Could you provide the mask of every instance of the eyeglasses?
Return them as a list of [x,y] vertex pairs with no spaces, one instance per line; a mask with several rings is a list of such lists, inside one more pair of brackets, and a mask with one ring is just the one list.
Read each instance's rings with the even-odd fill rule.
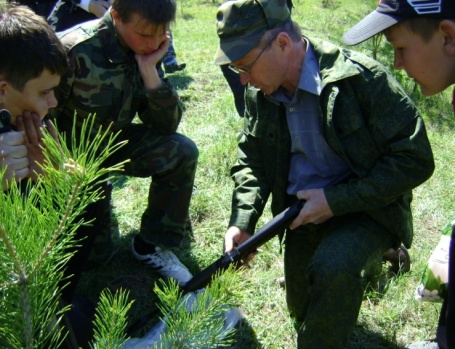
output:
[[228,67],[233,71],[238,74],[243,73],[241,74],[250,75],[250,71],[253,66],[258,60],[260,57],[270,45],[271,43],[275,38],[274,38],[268,42],[263,48],[254,61],[246,67],[244,68],[234,66],[230,64],[229,65]]

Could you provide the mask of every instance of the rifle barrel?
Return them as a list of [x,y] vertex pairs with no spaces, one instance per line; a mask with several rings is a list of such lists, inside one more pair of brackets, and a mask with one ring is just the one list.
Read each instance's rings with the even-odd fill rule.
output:
[[276,216],[257,231],[251,238],[234,248],[234,250],[227,253],[222,256],[213,263],[197,274],[182,287],[184,293],[196,291],[207,286],[215,274],[218,270],[223,271],[227,269],[231,263],[239,262],[248,255],[278,234],[280,230],[287,228],[294,219],[298,215],[304,204],[304,200],[299,200]]

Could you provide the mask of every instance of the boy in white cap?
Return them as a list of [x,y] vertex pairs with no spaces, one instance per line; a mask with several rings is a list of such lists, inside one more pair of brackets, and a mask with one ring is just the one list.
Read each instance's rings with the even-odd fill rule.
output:
[[[349,45],[354,45],[362,42],[382,32],[394,48],[394,68],[403,70],[420,86],[422,93],[426,96],[437,94],[455,83],[455,0],[381,0],[377,8],[344,34],[343,41]],[[455,348],[455,293],[453,287],[449,287],[448,295],[443,304],[440,315],[436,340],[411,344],[408,348],[413,349]],[[455,231],[453,231],[449,259],[449,285],[455,279],[454,250]]]

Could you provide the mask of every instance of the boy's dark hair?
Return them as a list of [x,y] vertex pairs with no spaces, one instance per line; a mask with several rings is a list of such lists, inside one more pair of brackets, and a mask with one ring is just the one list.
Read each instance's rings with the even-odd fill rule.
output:
[[63,46],[52,29],[43,17],[39,16],[26,6],[21,6],[14,3],[0,3],[0,78],[7,81],[17,90],[22,91],[28,81],[38,77],[47,69],[52,74],[63,75],[66,71],[68,66],[66,53]]
[[128,22],[131,20],[131,16],[138,13],[142,18],[144,20],[149,23],[160,26],[166,26],[175,20],[176,8],[176,0],[112,0],[111,3],[112,8],[118,13],[123,22]]
[[428,42],[436,31],[438,30],[440,22],[444,19],[438,18],[416,17],[405,20],[401,22],[407,29],[414,33],[419,35],[423,40],[423,41]]

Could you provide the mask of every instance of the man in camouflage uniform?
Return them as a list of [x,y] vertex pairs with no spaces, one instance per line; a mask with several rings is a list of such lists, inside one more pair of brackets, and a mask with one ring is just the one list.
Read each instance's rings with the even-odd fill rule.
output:
[[287,303],[291,315],[296,319],[298,348],[312,349],[344,348],[359,314],[363,293],[361,273],[369,261],[380,258],[387,249],[411,245],[413,234],[411,208],[412,190],[431,176],[434,169],[434,160],[423,122],[416,108],[392,75],[377,62],[361,54],[339,48],[330,43],[302,36],[300,28],[291,18],[285,0],[239,0],[223,3],[217,14],[217,32],[221,41],[214,60],[218,64],[228,64],[238,73],[243,84],[249,84],[246,94],[245,124],[238,148],[238,160],[231,172],[235,185],[230,222],[225,237],[225,250],[229,251],[250,237],[270,195],[272,212],[275,216],[298,198],[305,200],[305,206],[286,232],[284,261]]
[[[169,24],[175,19],[176,1],[163,0],[149,1],[114,0],[110,9],[101,19],[81,24],[60,34],[60,38],[67,51],[70,67],[69,72],[63,77],[57,92],[59,106],[54,113],[60,131],[70,132],[73,124],[73,116],[76,111],[78,131],[83,120],[90,114],[96,114],[96,124],[105,127],[112,126],[112,132],[120,131],[119,141],[127,140],[128,144],[108,160],[113,163],[129,159],[124,168],[126,175],[152,178],[148,199],[148,205],[143,215],[139,234],[133,239],[132,250],[137,259],[149,264],[163,276],[174,278],[182,284],[192,278],[189,271],[168,248],[178,247],[184,237],[198,156],[198,151],[193,141],[176,132],[182,116],[182,107],[176,92],[168,81],[160,76],[156,67],[169,47]],[[88,234],[89,238],[98,233],[96,225],[102,226],[103,222],[98,221]],[[90,212],[92,218],[105,209],[101,207]],[[137,115],[141,123],[132,122]],[[90,245],[87,238],[81,244]]]

